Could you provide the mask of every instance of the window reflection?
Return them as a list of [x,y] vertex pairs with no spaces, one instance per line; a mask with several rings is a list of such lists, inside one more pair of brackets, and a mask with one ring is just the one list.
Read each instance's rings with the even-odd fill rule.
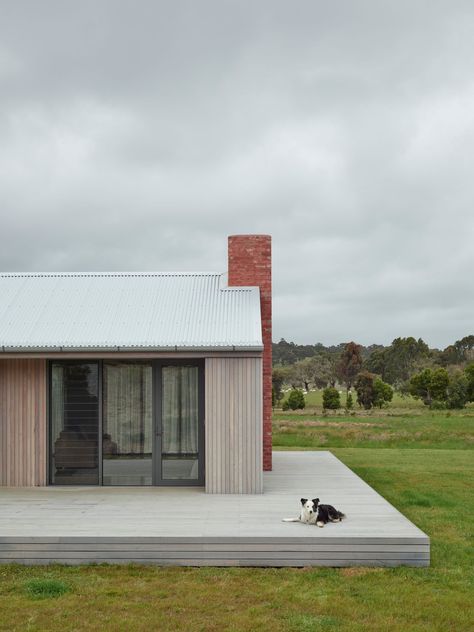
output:
[[60,485],[76,485],[99,484],[98,436],[99,414],[98,379],[98,363],[53,363],[51,377],[52,400],[51,405],[51,482]]

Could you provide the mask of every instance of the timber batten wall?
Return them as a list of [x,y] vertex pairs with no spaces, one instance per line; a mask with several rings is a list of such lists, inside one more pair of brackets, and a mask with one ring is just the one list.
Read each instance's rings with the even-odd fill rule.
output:
[[46,359],[0,359],[0,486],[42,486],[47,484],[47,426],[46,403],[47,380]]
[[262,358],[207,358],[205,366],[205,386],[206,488],[207,493],[220,493],[248,494],[263,493],[262,453],[263,430],[262,425]]
[[[262,454],[262,358],[253,356],[249,357],[220,357],[206,358],[205,394],[206,480],[206,491],[213,493],[261,493],[263,489]],[[47,486],[47,359],[1,358],[0,363],[0,486]]]

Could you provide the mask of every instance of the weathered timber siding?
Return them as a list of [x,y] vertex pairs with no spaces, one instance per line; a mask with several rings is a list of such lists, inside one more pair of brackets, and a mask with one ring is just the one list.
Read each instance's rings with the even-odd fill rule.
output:
[[47,483],[47,462],[46,381],[46,360],[20,359],[0,359],[0,485],[17,487],[24,486],[41,486]]
[[208,358],[205,365],[206,401],[205,425],[206,431],[206,492],[211,493],[235,493],[239,494],[262,493],[263,489],[262,439],[262,358]]

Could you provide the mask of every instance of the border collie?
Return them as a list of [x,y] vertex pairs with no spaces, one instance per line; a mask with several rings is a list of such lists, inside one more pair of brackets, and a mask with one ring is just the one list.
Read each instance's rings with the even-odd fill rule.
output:
[[284,522],[300,522],[308,524],[316,524],[316,520],[317,514],[316,507],[313,500],[309,500],[305,498],[301,498],[301,505],[302,505],[299,516],[295,518],[291,518],[283,519]]
[[300,522],[308,524],[314,524],[321,528],[329,522],[340,522],[346,515],[337,510],[331,505],[319,503],[319,498],[310,500],[303,498],[300,499],[302,505],[299,516],[295,518],[291,518],[283,519],[284,522]]

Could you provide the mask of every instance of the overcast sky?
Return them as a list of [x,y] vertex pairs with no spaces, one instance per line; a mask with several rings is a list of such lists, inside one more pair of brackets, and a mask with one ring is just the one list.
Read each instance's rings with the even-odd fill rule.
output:
[[470,0],[235,1],[81,0],[0,0],[0,271],[226,270],[227,234],[261,232],[273,235],[274,337],[302,343],[354,341],[386,344],[398,336],[422,337],[432,346],[442,347],[474,331],[474,3]]

